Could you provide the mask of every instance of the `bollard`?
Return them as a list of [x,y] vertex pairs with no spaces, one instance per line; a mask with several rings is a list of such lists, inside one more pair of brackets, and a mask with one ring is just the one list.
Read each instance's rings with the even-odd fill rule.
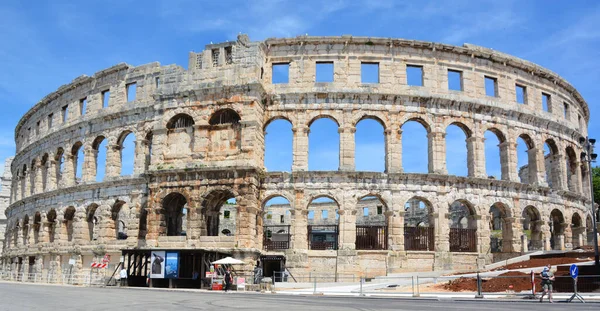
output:
[[359,296],[365,296],[363,292],[363,284],[365,279],[361,277],[360,282],[360,291]]
[[483,298],[482,291],[482,283],[481,278],[479,272],[477,272],[477,293],[475,297],[476,298]]
[[315,277],[314,282],[314,289],[313,294],[316,295],[317,291],[317,280]]

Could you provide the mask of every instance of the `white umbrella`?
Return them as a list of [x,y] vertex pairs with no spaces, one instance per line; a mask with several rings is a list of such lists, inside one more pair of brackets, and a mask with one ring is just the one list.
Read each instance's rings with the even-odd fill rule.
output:
[[244,262],[240,260],[231,257],[228,257],[212,262],[212,264],[227,264],[231,265],[240,264],[244,264]]

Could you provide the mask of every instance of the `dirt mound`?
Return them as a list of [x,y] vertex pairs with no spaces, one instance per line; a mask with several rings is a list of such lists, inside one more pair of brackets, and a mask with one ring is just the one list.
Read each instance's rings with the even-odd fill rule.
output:
[[[527,291],[531,291],[531,282],[530,275],[526,273],[512,271],[501,274],[500,277],[496,277],[489,279],[482,278],[482,292],[503,292],[508,290],[512,290],[516,292]],[[441,289],[454,292],[467,291],[477,291],[477,278],[468,278],[462,277],[440,285]],[[536,282],[539,283],[539,280],[536,276]]]
[[510,269],[508,270],[526,268],[541,267],[550,264],[553,266],[561,264],[566,264],[577,263],[592,260],[592,258],[586,257],[582,258],[562,257],[558,257],[554,258],[535,258],[525,261],[515,263],[504,266],[495,270],[499,270]]

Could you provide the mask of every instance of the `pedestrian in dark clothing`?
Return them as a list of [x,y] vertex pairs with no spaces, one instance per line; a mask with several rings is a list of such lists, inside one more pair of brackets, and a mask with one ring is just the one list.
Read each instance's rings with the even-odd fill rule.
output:
[[552,295],[553,287],[553,283],[555,279],[554,275],[551,271],[551,266],[549,263],[547,266],[543,268],[543,270],[540,275],[542,280],[542,284],[543,292],[540,299],[540,302],[543,302],[543,297],[547,294],[548,294],[549,302],[553,303]]
[[225,280],[225,292],[227,292],[229,290],[233,280],[231,270],[230,272],[230,268],[227,268],[227,269],[224,276]]

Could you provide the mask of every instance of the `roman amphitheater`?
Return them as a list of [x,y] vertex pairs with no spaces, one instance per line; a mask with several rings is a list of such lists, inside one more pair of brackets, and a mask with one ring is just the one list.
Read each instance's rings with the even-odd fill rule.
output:
[[[144,283],[152,250],[179,252],[179,281],[183,282],[198,270],[203,276],[211,260],[228,256],[244,260],[243,271],[251,271],[258,261],[268,276],[285,268],[295,276],[321,273],[376,276],[399,272],[473,268],[535,250],[565,250],[588,244],[591,227],[589,170],[580,157],[579,137],[586,136],[590,113],[586,102],[573,86],[551,71],[515,57],[470,44],[459,46],[401,39],[354,37],[298,37],[251,42],[245,34],[235,41],[207,45],[201,53],[190,52],[188,68],[152,63],[135,67],[123,63],[75,80],[43,98],[21,118],[15,130],[16,153],[2,180],[2,196],[7,218],[0,269],[25,279],[36,273],[50,279],[67,274],[89,274],[91,264],[107,261],[111,270],[123,257],[132,285]],[[339,169],[330,171],[308,170],[310,126],[321,117],[335,121],[339,135]],[[358,122],[376,120],[382,126],[385,145],[385,172],[356,171],[355,133]],[[265,140],[272,121],[289,123],[293,133],[291,171],[270,171],[265,168]],[[403,150],[403,126],[414,121],[427,131],[428,173],[408,173],[401,164],[412,150]],[[445,134],[448,126],[459,126],[466,138],[468,175],[448,175]],[[486,173],[485,132],[497,136],[501,175],[494,179]],[[527,143],[527,166],[517,167],[517,139]],[[329,70],[330,80],[320,82],[321,70]],[[128,164],[122,155],[127,151],[134,155]],[[363,69],[376,73],[367,82]],[[170,286],[157,280],[154,286]],[[133,167],[132,172],[124,173],[126,166]],[[127,149],[124,141],[134,142]]]

